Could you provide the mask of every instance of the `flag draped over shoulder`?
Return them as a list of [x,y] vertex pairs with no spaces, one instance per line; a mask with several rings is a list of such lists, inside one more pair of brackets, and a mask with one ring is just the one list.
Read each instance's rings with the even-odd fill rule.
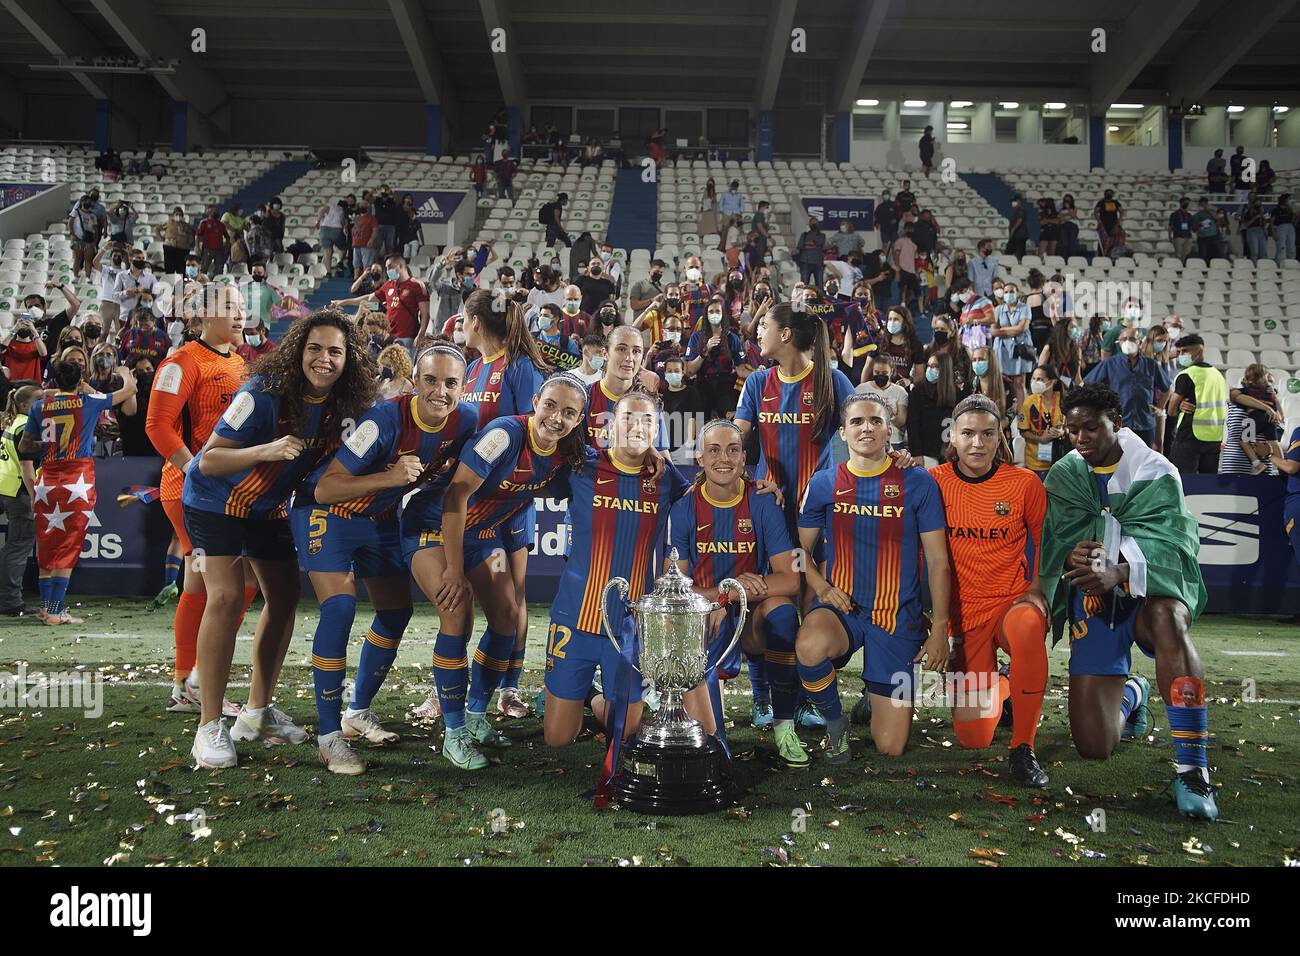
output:
[[1109,563],[1128,563],[1130,595],[1176,598],[1188,607],[1194,620],[1203,610],[1208,599],[1199,566],[1199,532],[1196,520],[1186,509],[1179,476],[1171,462],[1148,447],[1133,431],[1123,427],[1118,434],[1122,456],[1107,486],[1110,510],[1104,511],[1094,475],[1077,451],[1072,451],[1051,467],[1045,482],[1048,501],[1040,566],[1041,584],[1052,611],[1054,643],[1060,640],[1068,614],[1070,586],[1062,577],[1065,559],[1080,541],[1097,541],[1105,544]]

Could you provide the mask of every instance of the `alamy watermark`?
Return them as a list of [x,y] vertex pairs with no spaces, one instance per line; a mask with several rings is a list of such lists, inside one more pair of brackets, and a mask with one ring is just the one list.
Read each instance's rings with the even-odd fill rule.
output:
[[999,673],[927,671],[918,664],[913,670],[896,672],[891,678],[892,690],[890,696],[897,705],[919,708],[976,708],[984,719],[1001,714],[1002,702]]
[[81,710],[85,717],[94,719],[103,715],[103,674],[97,670],[37,672],[35,676],[29,676],[26,663],[18,663],[16,672],[0,671],[0,711],[27,709],[34,710],[61,709]]

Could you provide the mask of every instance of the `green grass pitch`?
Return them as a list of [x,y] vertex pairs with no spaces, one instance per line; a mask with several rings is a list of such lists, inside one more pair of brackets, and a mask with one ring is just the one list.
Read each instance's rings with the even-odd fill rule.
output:
[[[1037,753],[1053,781],[1044,793],[1021,790],[1009,780],[1005,729],[985,753],[958,750],[944,711],[919,710],[909,752],[896,760],[876,756],[864,728],[854,727],[852,765],[833,771],[818,759],[804,772],[778,766],[769,734],[752,731],[746,681],[734,682],[726,699],[737,778],[745,790],[739,807],[707,817],[655,818],[617,810],[596,812],[578,795],[594,785],[604,741],[587,733],[565,751],[547,749],[535,718],[500,723],[514,744],[481,773],[459,773],[440,757],[441,726],[419,726],[407,716],[426,690],[436,618],[428,605],[418,607],[393,670],[373,709],[403,740],[390,748],[363,747],[371,768],[362,778],[333,777],[320,765],[314,744],[266,749],[243,744],[238,769],[196,773],[188,756],[198,717],[164,712],[172,675],[171,609],[149,613],[140,600],[95,599],[78,606],[83,625],[49,628],[30,620],[0,621],[0,672],[26,661],[30,673],[83,666],[105,672],[104,713],[94,720],[75,710],[0,711],[0,865],[584,865],[599,866],[819,864],[842,865],[1162,866],[1277,865],[1297,857],[1300,647],[1295,628],[1256,618],[1206,616],[1192,632],[1206,667],[1212,739],[1210,755],[1222,819],[1213,825],[1184,820],[1171,805],[1172,753],[1162,701],[1154,700],[1151,736],[1126,744],[1105,764],[1082,761],[1069,744],[1065,708],[1066,654],[1055,649]],[[315,730],[309,661],[316,606],[303,601],[278,702],[296,721]],[[540,685],[546,608],[533,606],[524,687],[529,700]],[[238,643],[231,699],[244,699],[251,644],[246,636]],[[348,654],[351,677],[370,610],[361,604]],[[1106,811],[1106,831],[1094,832],[1084,818],[1096,807]],[[849,705],[861,682],[847,673],[840,684]],[[1154,682],[1154,663],[1136,654],[1138,668]],[[509,827],[494,834],[490,818],[503,810]],[[207,833],[183,816],[202,809]],[[1254,681],[1255,702],[1243,700],[1244,681]],[[797,809],[805,812],[803,833],[794,822]]]

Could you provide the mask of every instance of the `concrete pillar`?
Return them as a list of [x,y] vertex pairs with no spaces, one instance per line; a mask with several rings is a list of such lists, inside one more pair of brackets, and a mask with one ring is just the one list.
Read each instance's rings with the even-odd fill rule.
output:
[[897,142],[900,137],[900,102],[895,100],[883,100],[880,105],[884,110],[884,121],[883,126],[885,142]]
[[441,154],[443,139],[443,116],[441,104],[426,104],[426,155],[435,156]]
[[1042,142],[1042,131],[1041,112],[1038,108],[1024,107],[1017,121],[1017,144],[1038,144]]
[[996,139],[994,119],[994,105],[990,103],[976,103],[971,120],[970,143],[994,143]]
[[1278,134],[1278,145],[1291,147],[1300,146],[1300,113],[1293,111],[1277,116]]
[[850,157],[852,130],[852,117],[849,111],[840,111],[835,114],[834,129],[834,150],[833,154],[835,163],[849,163]]
[[518,160],[520,156],[521,118],[521,111],[519,106],[508,106],[507,111],[508,139],[511,156]]
[[1269,145],[1269,135],[1271,131],[1271,120],[1272,116],[1270,107],[1252,107],[1239,114],[1235,114],[1236,123],[1231,127],[1232,146],[1245,145],[1248,151],[1254,148]]
[[96,150],[101,153],[107,151],[110,145],[112,118],[112,108],[111,101],[106,99],[96,99],[95,142]]
[[1167,116],[1167,133],[1166,137],[1168,157],[1168,167],[1171,172],[1181,168],[1183,163],[1183,116],[1176,112],[1170,111]]
[[188,150],[189,116],[188,105],[187,101],[174,101],[172,115],[172,130],[171,135],[172,151],[185,154]]
[[1191,122],[1190,137],[1190,145],[1204,147],[1224,147],[1227,143],[1227,113],[1225,107],[1205,107],[1203,115]]
[[1107,126],[1105,115],[1089,115],[1089,121],[1088,142],[1089,146],[1090,167],[1094,169],[1104,167],[1106,146]]
[[759,110],[757,119],[756,160],[770,162],[774,159],[774,114],[772,110]]

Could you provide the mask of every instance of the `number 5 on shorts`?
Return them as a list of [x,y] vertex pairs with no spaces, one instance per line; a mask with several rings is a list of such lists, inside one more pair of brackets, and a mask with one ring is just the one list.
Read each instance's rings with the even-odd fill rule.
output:
[[548,639],[548,656],[563,660],[566,656],[563,649],[571,639],[572,633],[568,627],[552,623],[549,628]]
[[327,519],[328,511],[324,509],[313,509],[309,516],[309,538],[315,538],[323,536],[326,532],[327,528]]

